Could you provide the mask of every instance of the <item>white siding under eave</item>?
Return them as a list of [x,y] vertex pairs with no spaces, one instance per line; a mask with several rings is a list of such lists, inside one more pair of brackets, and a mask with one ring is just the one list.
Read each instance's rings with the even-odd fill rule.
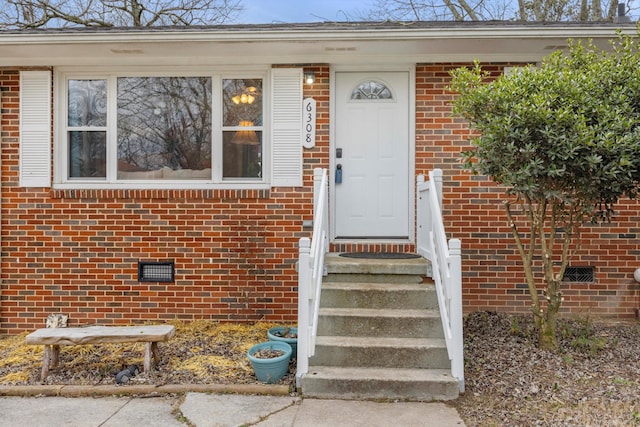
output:
[[302,186],[302,95],[302,70],[298,68],[277,68],[272,70],[272,107],[271,111],[272,123],[272,186],[278,186],[293,187]]
[[20,75],[20,181],[20,187],[50,187],[51,183],[51,73],[47,71],[22,71]]

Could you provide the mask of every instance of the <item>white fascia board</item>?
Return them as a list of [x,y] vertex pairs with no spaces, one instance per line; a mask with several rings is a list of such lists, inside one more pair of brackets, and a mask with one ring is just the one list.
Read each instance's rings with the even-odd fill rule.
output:
[[470,29],[466,28],[376,29],[359,30],[346,28],[334,29],[296,29],[227,31],[203,29],[199,30],[142,31],[70,32],[16,33],[0,34],[0,45],[27,44],[128,43],[169,42],[263,42],[286,41],[294,42],[392,40],[467,39],[559,38],[598,38],[615,36],[617,29],[628,35],[636,35],[636,26],[615,27],[614,26],[537,26],[505,27],[493,26]]

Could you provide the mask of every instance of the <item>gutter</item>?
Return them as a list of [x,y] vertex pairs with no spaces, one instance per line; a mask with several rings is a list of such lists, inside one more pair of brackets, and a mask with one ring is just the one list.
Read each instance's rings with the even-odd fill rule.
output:
[[94,29],[52,30],[47,29],[30,31],[0,33],[0,45],[23,44],[68,44],[97,43],[186,42],[273,42],[284,41],[307,42],[332,41],[373,41],[383,39],[387,41],[451,39],[492,39],[515,38],[527,39],[564,38],[611,38],[619,29],[623,34],[632,35],[637,34],[635,22],[626,24],[574,25],[486,25],[482,27],[475,26],[423,26],[415,27],[407,25],[400,28],[378,27],[367,25],[330,25],[318,27],[310,26],[268,26],[196,27],[162,28],[156,29],[120,28],[116,29],[106,28]]

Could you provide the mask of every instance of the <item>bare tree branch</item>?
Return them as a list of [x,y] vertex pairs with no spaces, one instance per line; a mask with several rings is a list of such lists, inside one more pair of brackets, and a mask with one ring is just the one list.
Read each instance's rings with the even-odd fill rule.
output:
[[141,27],[163,25],[201,25],[220,24],[233,21],[243,9],[240,0],[0,0],[0,29],[14,29],[47,27],[110,26]]
[[611,0],[607,14],[607,19],[612,20],[617,16],[618,4],[618,0]]
[[473,8],[469,6],[468,2],[465,0],[458,0],[460,4],[460,7],[464,10],[471,20],[475,21],[479,20],[478,16],[475,12]]
[[451,0],[444,0],[444,3],[450,11],[454,17],[455,21],[460,21],[464,20],[462,15],[459,12],[456,7]]
[[[354,16],[359,19],[370,20],[390,20],[459,21],[500,20],[535,21],[593,21],[612,20],[617,12],[618,0],[520,0],[516,2],[505,0],[376,0],[370,9],[357,12]],[[627,7],[629,11],[634,10],[630,5],[633,1],[627,1]]]

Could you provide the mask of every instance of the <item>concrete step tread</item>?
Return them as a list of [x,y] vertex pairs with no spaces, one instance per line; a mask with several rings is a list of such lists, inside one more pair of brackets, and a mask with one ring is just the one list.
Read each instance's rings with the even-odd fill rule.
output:
[[366,308],[341,308],[321,307],[318,313],[322,316],[341,316],[358,317],[401,318],[429,318],[440,317],[440,312],[436,309],[378,309],[374,308],[370,309]]
[[378,259],[363,259],[342,257],[335,253],[330,253],[325,256],[325,262],[328,273],[338,273],[381,274],[414,275],[424,275],[428,274],[430,265],[429,261],[423,258],[405,259],[388,259],[384,260]]
[[422,369],[400,368],[384,368],[376,367],[372,368],[360,367],[309,366],[308,376],[317,379],[339,379],[345,381],[354,381],[367,380],[382,381],[405,382],[442,382],[446,383],[453,382],[457,384],[457,380],[451,376],[450,370],[442,369]]
[[322,290],[349,290],[370,291],[368,290],[377,291],[408,291],[435,290],[435,285],[427,283],[388,283],[380,282],[382,283],[370,282],[343,282],[338,281],[334,282],[322,282]]
[[323,346],[373,348],[373,347],[384,348],[406,348],[421,349],[446,348],[446,340],[438,338],[414,338],[392,337],[376,337],[366,336],[360,337],[354,336],[350,337],[344,336],[318,336],[316,339],[316,345]]

